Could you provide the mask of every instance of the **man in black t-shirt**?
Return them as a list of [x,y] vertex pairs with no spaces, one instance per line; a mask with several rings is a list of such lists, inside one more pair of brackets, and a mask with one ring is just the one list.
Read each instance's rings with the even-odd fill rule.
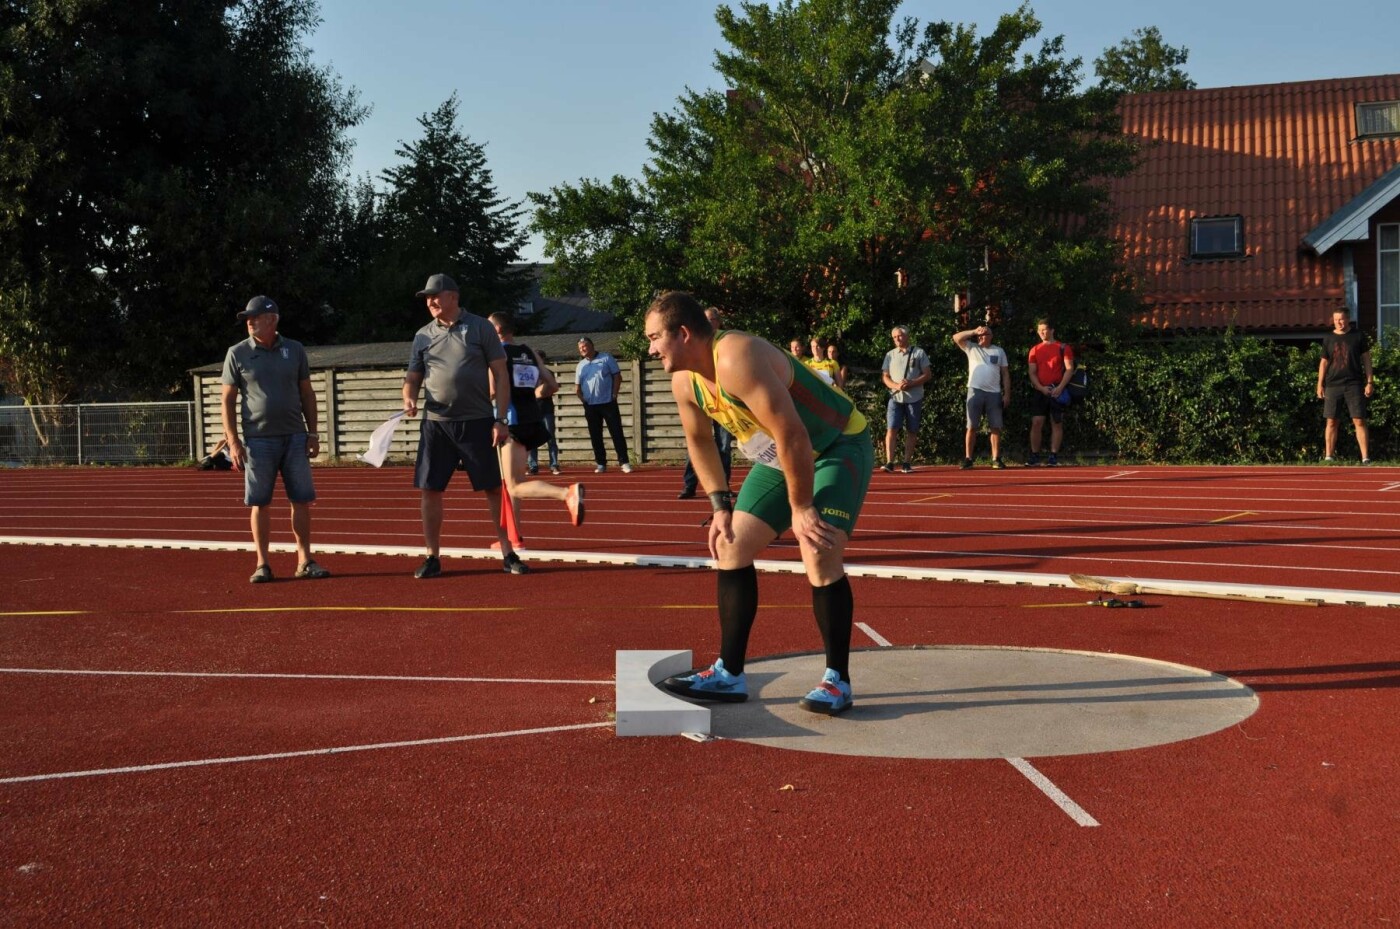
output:
[[1333,331],[1323,337],[1323,354],[1318,370],[1317,396],[1324,401],[1325,429],[1325,460],[1332,462],[1340,429],[1340,401],[1344,400],[1354,426],[1363,464],[1370,464],[1366,418],[1366,400],[1373,395],[1373,374],[1369,340],[1365,333],[1353,329],[1347,310],[1336,310],[1332,315]]

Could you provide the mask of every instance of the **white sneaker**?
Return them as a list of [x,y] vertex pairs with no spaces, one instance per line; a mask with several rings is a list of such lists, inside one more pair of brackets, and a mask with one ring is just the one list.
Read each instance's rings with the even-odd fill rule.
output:
[[595,466],[595,473],[604,473],[606,470],[606,465],[599,465]]
[[632,473],[633,469],[630,463],[624,463],[620,465],[620,470],[624,473],[628,474]]

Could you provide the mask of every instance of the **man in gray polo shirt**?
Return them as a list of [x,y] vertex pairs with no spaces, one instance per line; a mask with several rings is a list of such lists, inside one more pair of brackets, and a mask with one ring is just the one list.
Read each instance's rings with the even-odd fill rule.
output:
[[892,473],[895,469],[898,430],[904,429],[902,472],[909,474],[919,432],[924,385],[931,377],[930,362],[924,350],[910,345],[909,329],[899,325],[892,330],[891,335],[895,348],[886,354],[882,367],[882,381],[891,392],[887,406],[887,429],[885,439],[886,461],[881,470]]
[[[309,505],[315,498],[309,458],[319,455],[316,396],[310,380],[307,356],[301,343],[284,338],[276,331],[281,316],[275,302],[264,296],[253,297],[237,318],[246,322],[249,338],[229,348],[222,371],[221,416],[225,441],[234,468],[245,472],[245,503],[252,508],[250,524],[258,562],[250,582],[263,583],[274,579],[269,565],[270,505],[276,478],[280,472],[292,511],[292,529],[298,554],[297,578],[328,578],[329,572],[314,561],[311,554],[311,523]],[[235,426],[235,401],[241,396],[242,442]]]
[[414,575],[421,579],[441,575],[440,546],[444,493],[452,475],[459,465],[466,471],[474,489],[485,494],[504,560],[504,572],[523,575],[529,571],[513,548],[501,523],[501,472],[496,450],[509,440],[507,417],[510,399],[510,381],[505,352],[491,323],[460,308],[458,286],[447,274],[433,274],[417,296],[424,299],[433,320],[415,334],[402,393],[404,411],[408,417],[417,416],[420,387],[426,393],[414,485],[421,490],[421,511],[427,556]]

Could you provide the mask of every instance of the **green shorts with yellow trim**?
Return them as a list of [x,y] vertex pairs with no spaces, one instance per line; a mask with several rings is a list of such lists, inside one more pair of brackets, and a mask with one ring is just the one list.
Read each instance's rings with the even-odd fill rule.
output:
[[[843,436],[830,446],[814,462],[813,502],[822,519],[851,536],[872,477],[874,465],[873,447],[867,431],[855,435]],[[738,494],[734,509],[756,516],[780,534],[790,528],[792,516],[784,473],[779,469],[756,463],[750,470]]]

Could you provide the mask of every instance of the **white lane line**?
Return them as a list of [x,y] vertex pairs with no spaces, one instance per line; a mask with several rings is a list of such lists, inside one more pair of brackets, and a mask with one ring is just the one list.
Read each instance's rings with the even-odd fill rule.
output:
[[1381,488],[1381,491],[1384,492],[1394,490],[1400,487],[1400,482],[1396,482],[1388,485]]
[[[1168,588],[1187,596],[1192,591],[1259,594],[1286,602],[1291,599],[1350,605],[1400,607],[1400,593],[1329,588],[1287,587],[1138,577],[1130,579],[1144,586]],[[863,577],[1074,588],[1067,575],[960,569],[935,569],[864,564],[847,560],[846,573],[853,577]],[[706,557],[630,555],[538,549],[531,554],[536,560],[552,562],[706,569],[715,563]],[[1122,565],[1142,563],[1155,567],[1232,568],[1266,571],[1277,568],[1267,564],[1124,557],[1058,556],[1052,549],[1023,552],[1001,549],[997,555],[1047,562],[1064,560]],[[63,546],[136,547],[159,549],[210,549],[220,544],[199,540],[161,543],[148,539],[117,540],[68,537],[0,537],[0,544]],[[927,548],[910,549],[868,545],[850,545],[846,553],[912,556],[982,557],[965,551]],[[403,554],[421,558],[421,544],[416,547],[330,545],[318,541],[317,546],[322,553],[341,550],[351,554]],[[1329,574],[1400,576],[1400,571],[1348,567],[1328,568],[1311,566],[1289,570]],[[756,560],[755,567],[759,572],[801,574],[806,570],[800,560]],[[489,549],[443,548],[444,556],[499,559],[499,553]],[[271,543],[272,551],[295,551],[293,543]],[[246,542],[228,543],[228,550],[246,551]],[[950,533],[925,533],[932,536]]]
[[120,676],[214,678],[380,681],[455,683],[530,684],[559,684],[614,685],[613,680],[514,679],[466,677],[310,674],[270,673],[206,672],[115,670],[9,668],[0,667],[1,674]]
[[863,622],[857,622],[856,625],[881,647],[891,647],[892,643],[890,642],[874,630],[867,624]]
[[1139,473],[1136,471],[1122,471],[1111,475],[1106,476],[1103,480],[1109,480],[1120,477]]
[[1078,824],[1082,827],[1096,827],[1100,825],[1096,820],[1028,762],[1018,756],[1005,759],[1019,771]]
[[0,785],[156,771],[180,768],[263,761],[388,749],[448,744],[470,741],[526,735],[543,734],[609,727],[613,722],[592,723],[406,741],[335,747],[299,751],[195,760],[155,764],[0,778]]

